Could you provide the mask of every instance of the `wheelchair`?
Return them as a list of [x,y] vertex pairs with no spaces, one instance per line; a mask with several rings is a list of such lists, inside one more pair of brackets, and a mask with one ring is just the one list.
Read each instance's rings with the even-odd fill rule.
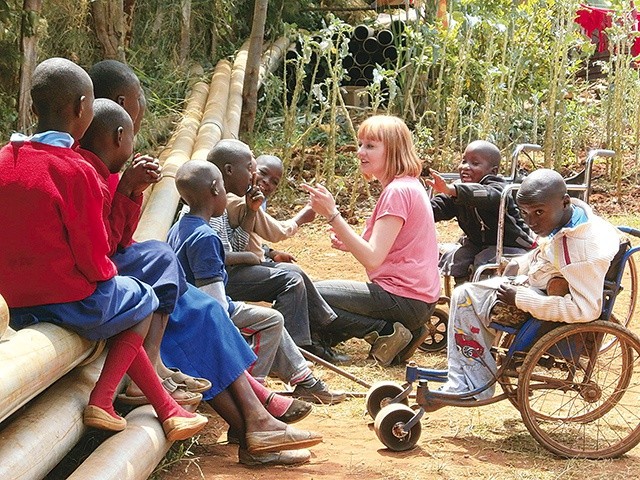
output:
[[[498,274],[501,264],[510,258],[504,254],[504,222],[507,203],[507,198],[514,195],[515,191],[528,172],[521,162],[523,154],[533,169],[537,167],[530,153],[540,151],[542,147],[536,144],[525,143],[516,145],[512,153],[509,174],[505,178],[509,183],[502,192],[501,203],[499,214],[498,233],[495,259],[501,260],[481,266],[473,273],[472,282]],[[433,353],[446,349],[447,337],[448,307],[452,291],[452,279],[445,275],[443,279],[443,294],[439,300],[438,305],[426,325],[429,334],[419,348],[422,352]],[[637,267],[633,257],[629,257],[620,281],[621,291],[613,314],[623,325],[628,326],[636,309],[636,296],[638,289]],[[592,188],[593,164],[597,157],[611,157],[615,154],[612,150],[592,149],[587,154],[583,170],[565,179],[569,195],[580,199],[588,203]],[[457,179],[457,174],[444,174],[445,178],[450,181]]]
[[[632,247],[629,241],[624,241],[606,274],[603,295],[603,307],[599,318],[589,323],[569,324],[530,319],[518,328],[490,324],[501,334],[491,351],[499,367],[492,381],[481,387],[463,394],[446,393],[430,390],[428,382],[446,382],[447,371],[422,368],[411,362],[407,365],[404,385],[386,381],[373,385],[366,396],[366,409],[374,419],[374,429],[381,442],[394,452],[414,448],[421,434],[421,419],[425,412],[435,411],[445,406],[472,407],[487,405],[506,399],[519,410],[525,427],[539,444],[559,457],[596,459],[611,458],[622,455],[640,443],[640,339],[612,315],[625,266],[640,247]],[[483,400],[475,400],[475,396],[493,387],[497,383],[503,391]],[[629,236],[640,238],[640,230],[625,227],[618,228]],[[416,382],[416,405],[409,407],[409,396]],[[469,347],[468,356],[474,356],[473,347]]]

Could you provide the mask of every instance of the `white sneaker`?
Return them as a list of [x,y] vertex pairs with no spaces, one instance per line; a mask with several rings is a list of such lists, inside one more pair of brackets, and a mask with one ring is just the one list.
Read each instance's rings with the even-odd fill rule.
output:
[[390,335],[379,336],[373,344],[370,351],[370,355],[375,359],[383,366],[389,366],[397,355],[412,341],[412,334],[405,326],[396,321],[393,325],[394,332]]

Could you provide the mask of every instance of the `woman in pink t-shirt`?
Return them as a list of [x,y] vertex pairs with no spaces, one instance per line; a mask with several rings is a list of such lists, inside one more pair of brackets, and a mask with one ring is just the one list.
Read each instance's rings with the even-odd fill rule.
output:
[[402,120],[393,116],[381,115],[370,117],[362,123],[358,132],[359,145],[358,156],[362,172],[367,178],[375,178],[381,182],[383,190],[371,217],[367,219],[363,234],[359,236],[341,216],[330,192],[322,185],[302,187],[310,194],[312,209],[327,219],[332,231],[331,239],[333,247],[351,253],[365,268],[370,282],[335,280],[317,282],[317,289],[338,316],[321,334],[331,346],[352,337],[365,338],[372,346],[370,354],[383,365],[408,359],[428,334],[425,324],[430,317],[440,294],[440,280],[438,270],[438,252],[432,208],[427,194],[419,180],[422,164],[415,151],[410,131]]

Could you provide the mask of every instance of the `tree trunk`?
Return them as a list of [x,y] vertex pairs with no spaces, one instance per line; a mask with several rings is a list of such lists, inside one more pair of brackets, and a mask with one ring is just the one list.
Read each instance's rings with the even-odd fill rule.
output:
[[32,75],[36,65],[37,59],[38,27],[42,5],[42,0],[24,0],[23,9],[21,31],[21,56],[20,83],[18,105],[18,130],[25,133],[30,128],[32,123],[30,90],[32,85]]
[[124,42],[125,48],[128,48],[130,44],[132,36],[133,19],[136,0],[124,0],[123,4],[124,22],[125,29],[124,38]]
[[95,33],[103,49],[103,57],[106,59],[116,59],[125,63],[125,25],[123,0],[93,0],[91,3],[91,9],[94,22]]
[[179,51],[179,64],[183,66],[188,57],[190,48],[191,12],[191,0],[181,0],[181,27]]
[[250,143],[252,138],[257,108],[257,94],[262,50],[265,25],[267,13],[268,0],[255,0],[253,20],[244,81],[243,88],[243,104],[241,117],[240,130],[241,136]]

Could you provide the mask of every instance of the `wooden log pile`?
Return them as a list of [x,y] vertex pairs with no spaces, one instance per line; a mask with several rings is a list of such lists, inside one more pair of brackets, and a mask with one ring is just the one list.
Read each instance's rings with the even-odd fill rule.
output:
[[[0,296],[0,437],[0,480],[43,479],[78,442],[87,431],[82,422],[82,412],[104,362],[103,342],[91,342],[70,331],[49,323],[36,324],[16,332],[8,328],[9,314],[5,300]],[[216,66],[210,83],[196,82],[191,88],[183,117],[169,143],[160,156],[163,167],[163,178],[145,197],[142,217],[135,235],[137,241],[152,239],[164,240],[175,216],[179,198],[175,185],[175,172],[186,161],[205,158],[209,149],[222,138],[237,138],[242,99],[242,87],[247,51],[240,49],[233,66],[223,59]],[[92,453],[69,478],[76,479],[146,479],[171,446],[166,438],[151,406],[138,407],[127,416],[128,426],[124,431],[113,435]],[[261,82],[266,72],[274,71],[291,42],[285,38],[277,41],[264,53],[261,71]]]

